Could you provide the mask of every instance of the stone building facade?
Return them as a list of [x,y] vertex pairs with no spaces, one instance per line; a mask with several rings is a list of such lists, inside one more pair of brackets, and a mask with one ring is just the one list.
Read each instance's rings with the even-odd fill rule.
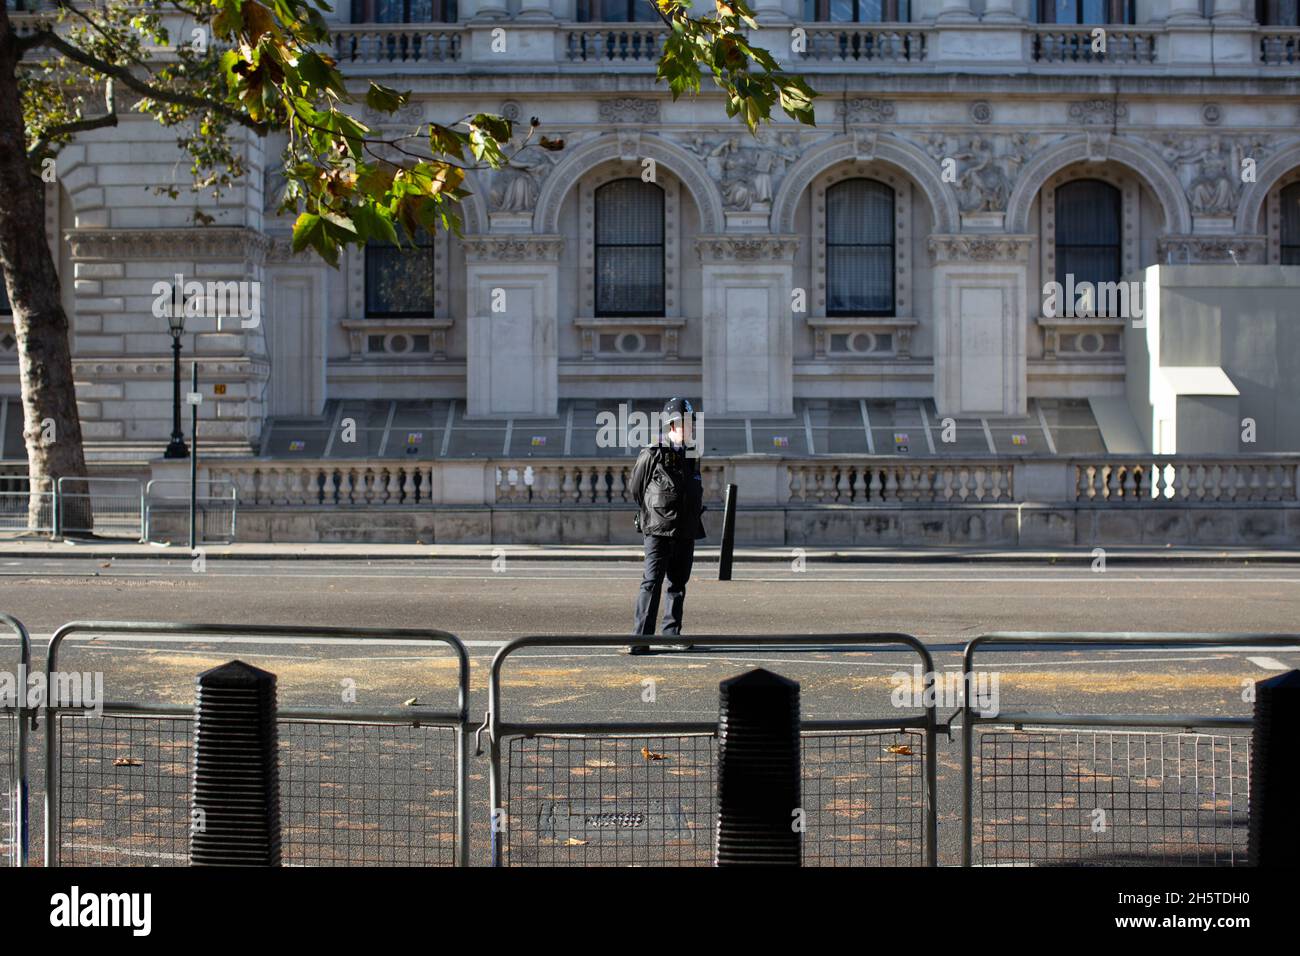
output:
[[[1042,290],[1069,266],[1082,280],[1136,280],[1158,289],[1165,341],[1181,321],[1198,323],[1175,366],[1224,369],[1242,407],[1269,419],[1256,450],[1300,450],[1300,437],[1279,410],[1290,400],[1300,265],[1300,40],[1294,0],[1142,0],[1036,6],[1026,0],[757,1],[760,43],[817,89],[815,128],[778,119],[754,138],[728,118],[713,92],[674,103],[653,75],[663,29],[636,4],[538,0],[464,0],[454,4],[360,0],[333,13],[335,54],[361,90],[369,77],[413,93],[397,117],[367,116],[378,130],[492,110],[521,122],[535,115],[563,151],[526,148],[509,170],[471,173],[462,238],[439,233],[402,261],[384,249],[349,249],[337,270],[289,248],[291,218],[277,214],[276,140],[245,136],[251,176],[218,200],[186,191],[186,166],[169,133],[143,118],[84,135],[60,154],[46,216],[72,322],[81,416],[91,459],[101,467],[138,468],[160,454],[170,432],[170,335],[151,309],[158,281],[258,282],[260,316],[194,320],[184,335],[184,356],[200,360],[208,456],[322,455],[310,441],[268,445],[272,422],[326,430],[345,403],[444,402],[462,422],[562,422],[576,404],[692,395],[712,418],[799,422],[811,403],[911,402],[963,422],[1022,420],[1054,402],[1089,403],[1109,451],[1125,436],[1159,452],[1159,427],[1142,419],[1161,360],[1135,310],[1049,315]],[[12,458],[18,367],[0,314],[0,382]],[[1203,375],[1170,394],[1223,398]],[[157,195],[156,185],[180,185],[181,200]]]

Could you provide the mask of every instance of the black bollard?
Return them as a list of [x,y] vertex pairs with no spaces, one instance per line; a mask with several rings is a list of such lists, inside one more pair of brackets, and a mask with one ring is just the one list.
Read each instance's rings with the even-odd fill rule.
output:
[[801,832],[796,827],[801,782],[799,684],[762,668],[720,683],[719,752],[717,787],[718,816],[715,855],[715,866],[749,865],[800,866],[801,857]]
[[734,546],[736,509],[738,492],[736,484],[728,484],[725,499],[723,528],[719,560],[719,581],[732,581],[732,570]]
[[191,802],[190,857],[194,866],[279,866],[281,861],[280,808],[278,780],[278,738],[276,720],[276,676],[237,660],[201,673],[196,680],[194,755]]
[[1254,723],[1251,745],[1251,773],[1249,807],[1248,863],[1261,867],[1294,867],[1300,856],[1300,816],[1295,812],[1300,803],[1300,763],[1295,758],[1297,734],[1300,730],[1300,670],[1294,670],[1256,683],[1255,688]]

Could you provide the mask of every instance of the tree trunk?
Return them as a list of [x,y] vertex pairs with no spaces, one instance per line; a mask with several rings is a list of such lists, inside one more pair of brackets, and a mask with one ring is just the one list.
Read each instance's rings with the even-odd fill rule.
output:
[[[24,416],[24,435],[30,475],[29,528],[39,528],[41,508],[50,502],[41,493],[63,476],[83,477],[87,476],[71,361],[68,318],[62,306],[60,283],[45,232],[43,184],[28,165],[17,72],[18,53],[7,11],[0,4],[0,264],[13,311]],[[80,510],[90,511],[84,482],[67,482],[63,490],[84,496],[72,499]],[[74,527],[90,528],[89,515],[78,515]]]

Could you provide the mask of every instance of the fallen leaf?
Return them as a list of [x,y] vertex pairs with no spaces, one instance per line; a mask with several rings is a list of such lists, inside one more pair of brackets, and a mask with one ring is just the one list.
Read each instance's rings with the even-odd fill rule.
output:
[[588,841],[576,839],[577,838],[570,838],[566,841],[566,845],[573,846],[583,846],[588,845]]
[[903,745],[893,745],[886,748],[886,751],[890,753],[907,756],[913,756],[914,753],[910,747]]
[[113,761],[113,766],[124,767],[143,766],[143,761],[135,758],[123,757],[117,758]]
[[419,704],[418,698],[413,698],[403,701],[403,706],[418,706]]
[[641,753],[644,759],[648,761],[653,761],[666,760],[671,759],[664,755],[651,751],[647,747],[643,746]]

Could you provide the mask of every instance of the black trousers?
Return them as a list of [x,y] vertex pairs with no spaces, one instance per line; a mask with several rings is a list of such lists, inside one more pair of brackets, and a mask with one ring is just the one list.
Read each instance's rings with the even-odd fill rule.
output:
[[692,569],[695,544],[694,540],[646,535],[644,541],[645,555],[643,577],[637,597],[633,635],[653,635],[660,602],[661,585],[667,580],[666,599],[662,627],[662,635],[677,635],[681,633],[683,608],[686,589]]

